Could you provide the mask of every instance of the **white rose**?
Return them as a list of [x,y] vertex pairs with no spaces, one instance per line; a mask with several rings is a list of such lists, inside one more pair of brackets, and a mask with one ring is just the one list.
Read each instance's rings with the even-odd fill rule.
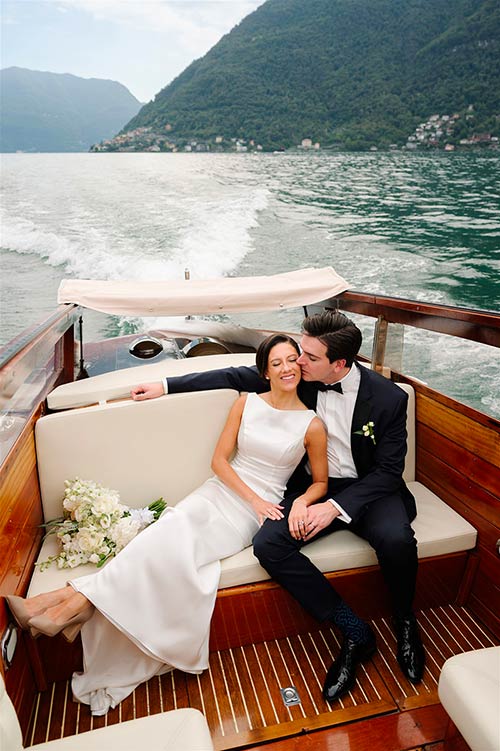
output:
[[74,542],[78,545],[79,549],[84,553],[92,553],[101,546],[104,540],[104,534],[94,529],[83,527],[79,531],[75,536]]
[[118,503],[116,497],[110,496],[105,496],[101,495],[94,499],[92,503],[92,511],[96,516],[106,515],[110,516],[113,512],[117,511]]

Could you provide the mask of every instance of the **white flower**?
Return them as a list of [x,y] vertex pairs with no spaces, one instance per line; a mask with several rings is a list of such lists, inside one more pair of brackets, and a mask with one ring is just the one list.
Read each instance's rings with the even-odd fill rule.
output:
[[360,435],[364,435],[362,436],[370,438],[375,446],[376,442],[374,430],[374,421],[370,421],[362,426],[361,430],[355,431],[355,434]]
[[112,514],[117,512],[121,514],[123,508],[119,503],[117,495],[110,492],[109,495],[100,495],[92,501],[91,507],[92,513],[98,516],[103,515],[111,516]]
[[130,516],[133,520],[138,522],[141,530],[148,526],[155,521],[155,513],[148,508],[142,508],[140,509],[130,509]]
[[112,527],[109,531],[109,537],[116,545],[118,550],[124,547],[136,536],[140,529],[139,523],[130,517],[123,517],[117,522]]
[[76,534],[74,539],[79,549],[83,553],[87,553],[90,555],[93,551],[101,546],[104,541],[104,533],[88,527],[82,527]]
[[65,561],[64,567],[74,568],[86,562],[86,559],[79,554],[68,555]]
[[99,524],[102,529],[109,529],[112,520],[110,515],[106,514],[103,514],[99,519]]

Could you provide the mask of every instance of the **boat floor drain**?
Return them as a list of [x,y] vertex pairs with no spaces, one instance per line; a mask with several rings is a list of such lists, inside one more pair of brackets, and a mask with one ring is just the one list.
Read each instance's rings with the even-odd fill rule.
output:
[[285,706],[290,706],[302,703],[301,702],[297,689],[293,686],[283,688],[279,690],[282,696],[283,702]]

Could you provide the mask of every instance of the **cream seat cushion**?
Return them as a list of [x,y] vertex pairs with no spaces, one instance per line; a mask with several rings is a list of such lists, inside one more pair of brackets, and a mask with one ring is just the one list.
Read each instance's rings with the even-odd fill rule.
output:
[[472,751],[500,751],[500,646],[467,652],[453,656],[446,661],[441,672],[438,685],[438,695],[445,710],[468,744]]
[[[151,751],[213,751],[213,746],[206,720],[201,712],[195,709],[187,708],[162,713],[117,724],[60,739],[45,742],[28,747],[34,751],[96,751],[100,750],[113,751],[136,751],[141,748]],[[0,674],[0,751],[23,751],[22,734],[14,708],[5,688],[2,676]]]

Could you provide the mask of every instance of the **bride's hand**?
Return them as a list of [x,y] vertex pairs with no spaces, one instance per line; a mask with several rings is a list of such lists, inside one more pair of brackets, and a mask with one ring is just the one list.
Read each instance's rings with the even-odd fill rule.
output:
[[259,525],[262,526],[262,525],[266,519],[278,520],[284,517],[282,512],[283,506],[276,504],[270,503],[259,497],[255,497],[251,502],[251,505],[255,512],[258,518]]
[[293,502],[288,519],[289,525],[289,530],[292,537],[297,540],[301,540],[305,538],[306,534],[308,517],[308,507],[301,500],[300,496]]

